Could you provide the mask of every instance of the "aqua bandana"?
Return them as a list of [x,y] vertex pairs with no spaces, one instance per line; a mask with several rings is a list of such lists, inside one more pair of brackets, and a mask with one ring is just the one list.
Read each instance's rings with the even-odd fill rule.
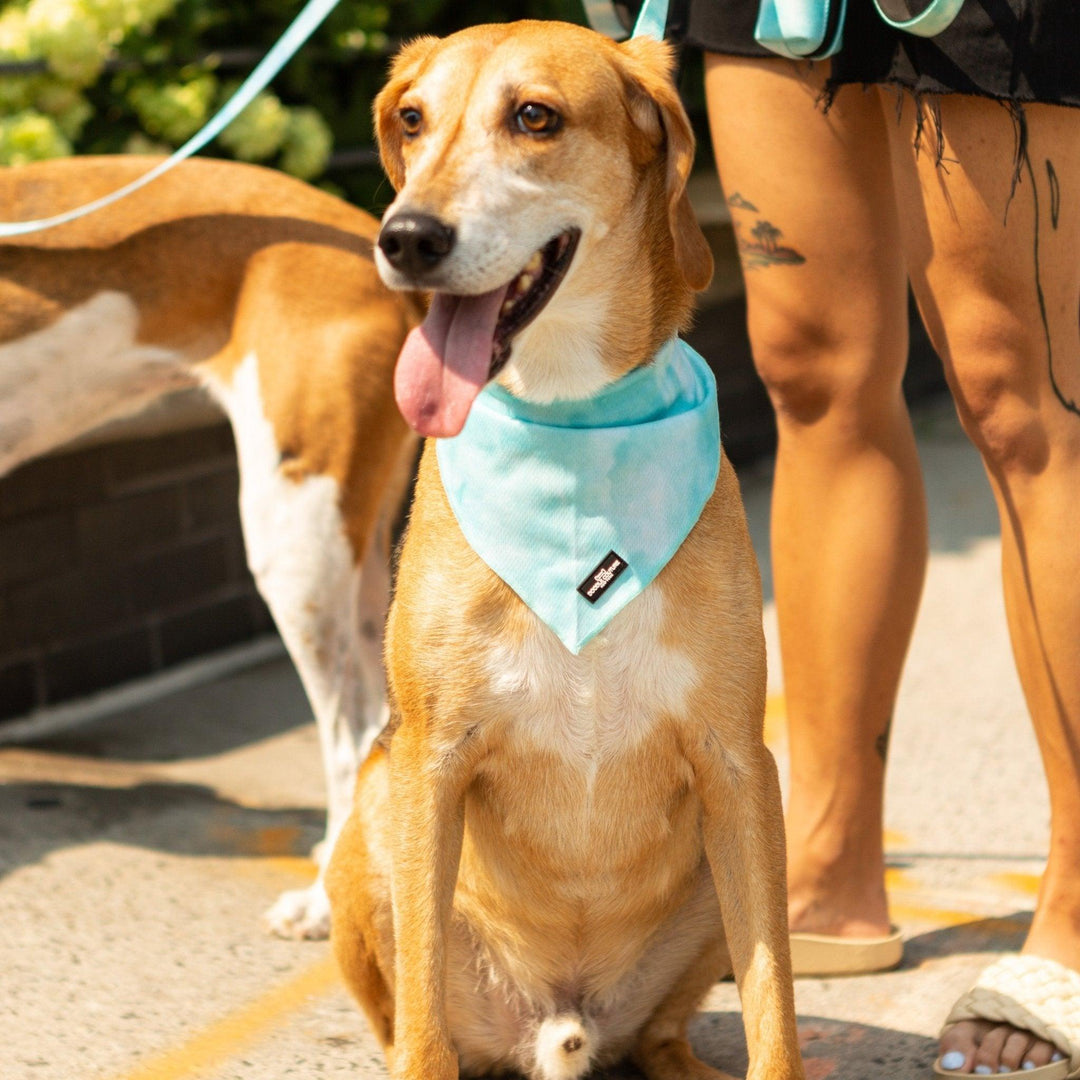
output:
[[437,457],[444,489],[467,542],[575,654],[654,579],[681,546],[713,492],[719,471],[720,449],[715,380],[705,361],[686,343],[675,337],[645,366],[635,370],[588,399],[539,405],[520,400],[493,383],[476,398],[460,436],[437,440]]

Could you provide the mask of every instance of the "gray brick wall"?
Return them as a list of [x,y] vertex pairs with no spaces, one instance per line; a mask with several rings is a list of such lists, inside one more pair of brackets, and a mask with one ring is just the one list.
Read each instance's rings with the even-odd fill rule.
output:
[[273,623],[246,568],[237,505],[238,476],[231,432],[224,422],[189,430],[93,447],[32,462],[0,481],[0,722],[98,690],[271,631]]

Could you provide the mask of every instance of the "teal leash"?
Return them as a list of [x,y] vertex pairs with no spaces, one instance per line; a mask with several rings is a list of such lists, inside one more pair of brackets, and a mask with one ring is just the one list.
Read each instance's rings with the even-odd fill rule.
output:
[[668,0],[645,0],[640,10],[631,37],[650,36],[660,40],[664,40],[668,9]]
[[891,9],[902,9],[903,5],[893,0],[875,0],[875,5],[881,18],[895,29],[923,37],[936,36],[949,26],[959,13],[965,0],[933,0],[918,14],[907,18],[899,11],[893,15]]
[[[840,50],[843,42],[843,26],[846,15],[847,0],[761,0],[754,36],[759,43],[777,54],[794,60],[827,58]],[[930,0],[922,11],[908,18],[905,0],[873,0],[879,16],[894,29],[922,37],[934,37],[948,27],[958,14],[965,0]]]
[[79,207],[51,217],[22,222],[0,223],[0,238],[26,235],[68,223],[93,213],[122,199],[158,178],[205,146],[231,123],[272,80],[337,5],[340,0],[310,0],[281,37],[263,58],[230,99],[205,126],[165,160],[134,181],[109,194]]

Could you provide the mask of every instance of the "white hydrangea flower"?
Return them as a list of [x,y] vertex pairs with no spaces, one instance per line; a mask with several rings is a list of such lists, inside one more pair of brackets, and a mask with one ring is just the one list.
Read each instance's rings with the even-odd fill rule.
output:
[[192,136],[206,120],[217,92],[218,82],[212,74],[204,73],[182,83],[173,83],[159,86],[147,81],[138,83],[129,91],[128,99],[147,133],[178,145]]
[[51,70],[58,75],[82,86],[88,85],[97,78],[103,67],[109,51],[108,44],[103,39],[96,23],[81,5],[80,0],[32,0],[26,10],[26,25],[32,54],[45,57]]
[[31,110],[26,110],[12,116],[0,118],[0,165],[17,165],[50,158],[69,156],[72,152],[72,147],[52,118]]
[[228,149],[239,159],[245,161],[262,161],[268,159],[282,147],[289,125],[289,112],[275,94],[263,90],[218,138],[219,142]]
[[32,53],[26,12],[24,8],[12,6],[0,11],[0,56],[8,60],[20,61],[32,58]]

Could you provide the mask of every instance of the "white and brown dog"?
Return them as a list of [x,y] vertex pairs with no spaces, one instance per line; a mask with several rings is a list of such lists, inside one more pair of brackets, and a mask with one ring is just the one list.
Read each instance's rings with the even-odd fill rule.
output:
[[[792,1080],[804,1076],[796,1036],[786,920],[783,827],[775,765],[763,742],[765,663],[759,581],[733,470],[727,461],[697,523],[656,579],[575,655],[470,548],[446,495],[433,439],[424,452],[386,636],[391,722],[360,771],[354,812],[342,832],[328,871],[335,950],[348,983],[385,1047],[395,1080],[436,1080],[510,1070],[537,1080],[572,1080],[599,1066],[630,1056],[651,1080],[716,1080],[725,1075],[697,1060],[686,1041],[686,1024],[712,983],[732,968],[740,986],[753,1080]],[[582,27],[523,21],[419,40],[403,49],[375,106],[381,153],[398,194],[381,227],[377,260],[385,280],[396,288],[434,290],[431,313],[403,350],[394,384],[402,412],[424,435],[454,436],[490,379],[529,404],[586,398],[648,362],[689,318],[693,291],[708,284],[712,260],[685,194],[694,138],[670,77],[669,49],[646,37],[619,46]]]
[[[423,312],[414,298],[384,288],[371,260],[377,225],[370,215],[269,169],[212,161],[191,161],[115,205],[62,227],[0,243],[0,475],[176,388],[201,383],[222,403],[231,420],[239,455],[242,520],[249,563],[299,672],[316,716],[328,783],[328,822],[322,862],[348,813],[356,771],[383,720],[382,632],[388,595],[389,533],[409,480],[416,444],[393,404],[391,374],[405,335]],[[24,220],[51,215],[118,189],[150,167],[144,158],[81,158],[0,170],[0,220]],[[266,916],[271,929],[287,936],[325,937],[330,918],[321,874],[313,887],[285,894]]]

